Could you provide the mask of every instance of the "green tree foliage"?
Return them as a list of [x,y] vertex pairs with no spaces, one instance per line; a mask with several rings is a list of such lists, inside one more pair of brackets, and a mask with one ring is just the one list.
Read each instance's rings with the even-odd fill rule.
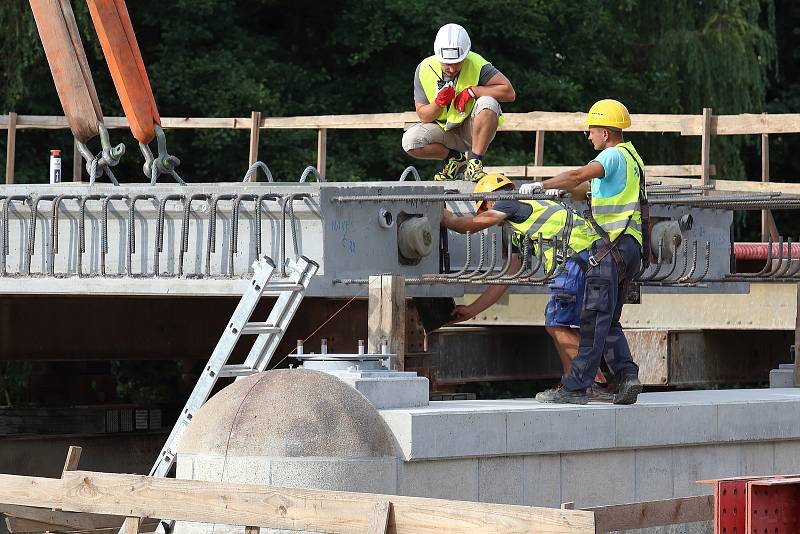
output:
[[[505,111],[584,111],[596,98],[617,97],[636,113],[698,113],[706,106],[718,113],[764,112],[768,87],[783,87],[784,78],[776,76],[776,30],[792,32],[799,15],[790,0],[678,0],[668,3],[640,0],[550,2],[545,0],[475,1],[458,13],[443,11],[439,2],[416,0],[358,0],[331,2],[256,0],[138,0],[128,5],[162,116],[247,117],[252,109],[273,116],[395,112],[413,109],[412,76],[417,63],[432,52],[432,39],[440,24],[455,21],[468,27],[475,49],[510,77],[518,94],[516,103],[504,105]],[[3,92],[0,98],[6,108],[20,113],[61,114],[60,108],[27,1],[9,0],[0,4],[0,21],[3,25]],[[406,165],[415,164],[426,176],[435,172],[437,162],[416,162],[401,151],[399,131],[329,131],[328,176],[333,180],[395,179]],[[181,174],[190,181],[231,181],[243,176],[248,146],[246,130],[168,131],[169,150],[183,159]],[[280,180],[296,180],[304,167],[316,161],[315,131],[264,131],[260,154]],[[18,181],[45,181],[47,149],[59,147],[69,154],[69,134],[24,132],[18,139]],[[121,110],[84,2],[73,3],[105,115],[120,115]],[[699,140],[652,135],[635,139],[650,163],[695,163],[699,158]],[[591,147],[576,134],[548,134],[546,164],[577,164],[592,157]],[[531,161],[532,134],[500,133],[487,159],[489,164],[523,164]],[[713,159],[722,178],[743,178],[749,148],[740,140],[715,140]],[[143,181],[135,140],[123,131],[113,131],[113,142],[124,141],[129,149],[118,175],[127,181]],[[787,91],[769,90],[784,102],[782,110],[793,103]],[[776,7],[790,17],[775,16]]]

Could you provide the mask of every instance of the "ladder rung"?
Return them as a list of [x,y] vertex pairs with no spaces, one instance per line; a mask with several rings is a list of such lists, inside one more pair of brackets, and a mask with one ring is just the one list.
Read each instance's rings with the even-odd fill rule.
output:
[[265,291],[269,292],[276,291],[296,291],[294,292],[302,291],[306,288],[301,284],[275,283],[270,283],[265,287]]
[[265,322],[251,322],[245,324],[242,329],[241,334],[275,334],[283,332],[280,328],[269,324]]
[[220,370],[219,377],[228,377],[249,376],[258,372],[258,371],[248,366],[241,364],[231,364],[223,366]]

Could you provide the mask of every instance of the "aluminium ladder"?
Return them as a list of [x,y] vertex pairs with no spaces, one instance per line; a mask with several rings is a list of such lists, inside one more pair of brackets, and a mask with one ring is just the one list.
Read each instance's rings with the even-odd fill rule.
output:
[[[166,477],[175,460],[178,446],[182,437],[194,416],[207,400],[219,377],[235,377],[239,379],[265,370],[297,310],[312,279],[318,269],[318,264],[303,256],[286,262],[288,277],[275,282],[270,281],[277,268],[268,257],[264,256],[253,263],[254,272],[249,284],[225,329],[168,438],[149,474],[154,477]],[[255,342],[243,364],[226,364],[242,334],[258,335]],[[279,295],[265,322],[249,322],[255,308],[265,292]],[[163,521],[160,527],[167,531],[166,526]]]

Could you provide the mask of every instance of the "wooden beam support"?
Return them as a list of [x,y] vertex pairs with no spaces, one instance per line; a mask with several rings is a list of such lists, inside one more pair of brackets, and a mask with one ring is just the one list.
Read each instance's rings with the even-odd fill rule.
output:
[[566,534],[595,534],[595,521],[593,512],[388,495],[288,488],[149,477],[145,476],[76,471],[65,473],[63,480],[0,474],[0,503],[19,504],[47,508],[58,507],[65,511],[100,513],[132,517],[168,517],[176,520],[283,529],[318,531],[334,534],[365,534],[376,503],[391,502],[389,530],[393,534],[441,534],[495,534],[501,524],[503,532]]
[[798,308],[797,309],[795,327],[795,345],[794,368],[794,383],[795,387],[800,387],[800,283],[798,283],[796,287]]
[[[761,134],[761,183],[769,183],[770,179],[769,172],[769,134]],[[761,215],[761,242],[768,242],[772,233],[771,231],[774,227],[776,235],[775,221],[772,215],[771,210],[762,210]]]
[[125,519],[120,530],[120,534],[139,534],[140,526],[140,521],[141,521],[139,517],[132,517],[130,516],[125,518]]
[[710,162],[711,138],[712,132],[712,119],[713,117],[711,108],[703,108],[703,116],[701,140],[701,163],[702,169],[701,178],[703,186],[709,184],[711,175],[710,170],[711,165]]
[[69,446],[64,466],[62,472],[62,478],[64,473],[77,470],[81,455],[82,451],[82,448],[78,446]]
[[667,525],[706,521],[713,518],[713,495],[705,495],[704,496],[688,497],[664,500],[587,508],[585,510],[594,512],[596,524],[597,533],[648,528]]
[[533,162],[535,167],[540,167],[544,165],[543,160],[543,156],[544,142],[545,132],[541,130],[537,130],[536,132],[534,152],[534,158]]
[[327,129],[325,128],[318,129],[317,150],[317,170],[324,178],[326,175],[327,147]]
[[[13,524],[14,528],[8,528],[12,532],[42,532],[46,530],[62,532],[79,531],[87,531],[103,529],[111,529],[118,530],[123,522],[123,518],[117,515],[54,511],[50,509],[36,508],[27,506],[7,505],[0,504],[0,513],[6,516],[8,524]],[[147,519],[141,522],[141,528],[147,529],[156,527],[160,523],[158,519]]]
[[78,142],[75,138],[73,147],[72,174],[73,178],[72,179],[73,182],[82,182],[82,176],[83,160],[80,152],[78,148]]
[[369,515],[367,534],[386,534],[389,522],[389,518],[391,509],[391,503],[387,500],[385,501],[379,501],[374,503]]
[[6,175],[5,184],[14,184],[15,152],[17,121],[17,114],[14,112],[9,112],[8,117],[7,147],[6,170]]
[[391,366],[394,370],[404,370],[405,341],[405,314],[406,308],[404,278],[399,276],[387,275],[369,276],[368,317],[368,353],[380,353],[382,344],[388,345],[389,352],[397,356],[392,359]]
[[[248,167],[253,165],[259,158],[258,154],[259,150],[260,131],[261,117],[261,113],[257,111],[252,111],[251,114],[250,143],[248,162]],[[251,182],[255,176],[255,173],[250,179]]]

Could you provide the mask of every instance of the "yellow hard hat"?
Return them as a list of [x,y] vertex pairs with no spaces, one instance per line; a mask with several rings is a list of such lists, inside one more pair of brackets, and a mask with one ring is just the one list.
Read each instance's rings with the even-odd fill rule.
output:
[[[474,193],[486,193],[498,190],[508,185],[514,185],[513,182],[504,175],[499,173],[497,174],[487,174],[477,182],[474,189]],[[480,209],[483,202],[483,199],[476,202],[477,209]]]
[[629,128],[631,125],[630,115],[627,109],[621,102],[611,99],[604,99],[595,103],[589,110],[586,122],[586,126],[597,126],[621,129]]

